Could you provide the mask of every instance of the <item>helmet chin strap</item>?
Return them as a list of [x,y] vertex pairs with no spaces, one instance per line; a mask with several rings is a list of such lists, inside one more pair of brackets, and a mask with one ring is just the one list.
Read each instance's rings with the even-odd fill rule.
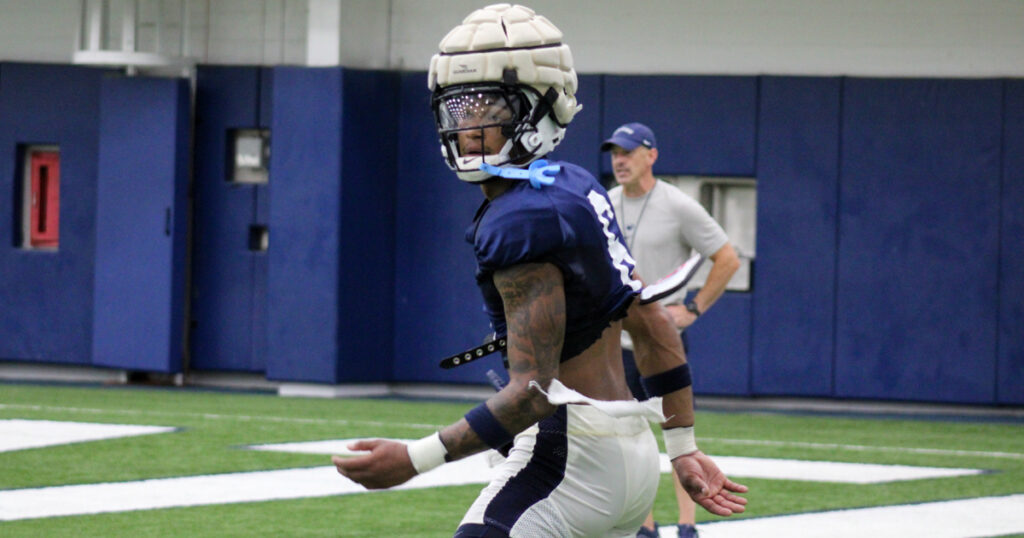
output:
[[[539,96],[537,103],[527,121],[519,126],[517,130],[522,146],[531,152],[535,152],[539,150],[543,144],[543,137],[540,136],[540,123],[546,116],[550,115],[551,120],[559,127],[566,127],[558,122],[553,106],[558,98],[558,92],[551,86],[544,95]],[[526,134],[530,130],[534,134]]]
[[552,118],[559,127],[565,127],[565,125],[561,124],[554,113],[553,105],[558,100],[559,94],[557,90],[553,87],[549,87],[538,103],[537,107],[533,111],[529,120],[530,125],[535,127],[545,115],[550,113]]
[[511,179],[528,180],[534,189],[540,189],[545,185],[552,185],[554,182],[554,176],[558,174],[561,168],[559,164],[549,165],[547,160],[541,159],[530,164],[528,169],[524,169],[512,167],[501,167],[490,165],[486,163],[481,163],[480,170],[497,177],[501,177]]

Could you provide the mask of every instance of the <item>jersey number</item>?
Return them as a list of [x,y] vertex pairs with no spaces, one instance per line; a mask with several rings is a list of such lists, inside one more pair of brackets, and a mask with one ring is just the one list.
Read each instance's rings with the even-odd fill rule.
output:
[[615,233],[611,230],[611,225],[614,219],[614,214],[611,206],[607,199],[596,191],[592,190],[588,193],[588,200],[594,209],[603,227],[603,231],[607,239],[608,252],[613,264],[619,272],[622,284],[630,286],[634,291],[639,291],[642,287],[641,282],[632,278],[632,270],[636,262],[631,256],[626,247]]

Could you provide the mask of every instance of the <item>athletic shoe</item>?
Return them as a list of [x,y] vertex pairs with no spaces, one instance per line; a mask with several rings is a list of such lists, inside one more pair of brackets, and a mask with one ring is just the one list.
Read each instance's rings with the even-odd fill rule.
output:
[[695,526],[688,524],[678,524],[677,526],[679,538],[698,538],[699,534]]
[[658,524],[655,522],[653,531],[645,527],[641,526],[636,535],[639,538],[659,538]]

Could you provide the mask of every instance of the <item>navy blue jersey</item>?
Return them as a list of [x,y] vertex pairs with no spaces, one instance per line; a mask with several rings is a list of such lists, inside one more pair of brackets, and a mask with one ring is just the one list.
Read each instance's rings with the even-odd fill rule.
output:
[[581,353],[597,340],[610,323],[625,316],[626,310],[642,284],[631,277],[635,263],[628,253],[605,190],[587,170],[569,163],[557,162],[561,167],[552,184],[535,190],[527,181],[516,181],[510,189],[495,199],[483,202],[467,234],[467,241],[473,244],[478,266],[476,278],[483,294],[485,310],[498,337],[504,337],[507,331],[502,300],[493,282],[494,271],[524,263],[551,263],[560,269],[564,280],[567,322],[561,360],[565,361]]

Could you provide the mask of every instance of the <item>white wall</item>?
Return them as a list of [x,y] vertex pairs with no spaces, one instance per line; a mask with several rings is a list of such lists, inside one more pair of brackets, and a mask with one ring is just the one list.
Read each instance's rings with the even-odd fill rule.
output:
[[[138,2],[139,50],[174,55],[169,48],[179,41],[181,2],[189,1],[187,50],[199,63],[260,65],[305,64],[306,57],[307,0],[133,0]],[[70,63],[77,46],[82,0],[0,0],[0,61]],[[157,51],[146,48],[158,10],[170,28],[165,32],[163,50]],[[110,0],[113,11],[119,13],[122,2],[131,0]],[[119,22],[111,27],[112,41],[118,42]]]
[[193,52],[199,63],[208,64],[275,65],[283,64],[294,65],[305,65],[307,28],[307,0],[191,0],[193,5]]
[[[588,73],[798,74],[888,76],[1024,76],[1024,1],[1016,0],[635,0],[627,3],[620,0],[534,0],[527,4],[559,26],[572,48],[578,71]],[[418,0],[393,0],[392,65],[425,70],[428,59],[445,33],[473,9],[487,3],[473,0],[422,1]]]
[[0,0],[0,60],[4,61],[8,60],[69,63],[77,43],[77,31],[80,19],[80,5],[79,1],[63,0]]
[[308,0],[307,51],[307,65],[341,65],[363,68],[388,69],[390,27],[390,2],[378,0]]
[[[527,3],[561,27],[574,53],[577,70],[583,73],[794,74],[877,76],[1024,76],[1024,0],[632,0],[534,0]],[[339,62],[346,66],[424,70],[443,35],[474,9],[492,0],[314,0],[340,3],[336,35]],[[191,0],[189,47],[200,63],[231,64],[306,64],[308,56],[309,0]],[[79,23],[80,0],[0,0],[0,61],[70,62]],[[138,0],[142,2],[175,2],[183,0]]]

